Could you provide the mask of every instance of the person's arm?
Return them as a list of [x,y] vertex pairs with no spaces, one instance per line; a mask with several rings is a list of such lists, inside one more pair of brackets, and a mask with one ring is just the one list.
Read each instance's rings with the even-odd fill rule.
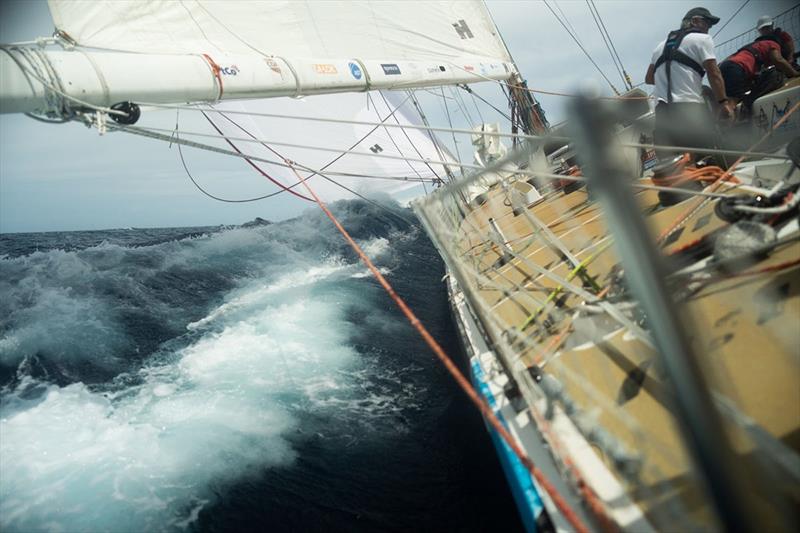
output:
[[703,62],[703,66],[707,74],[709,83],[715,98],[719,102],[727,98],[724,81],[716,61],[715,59],[710,59]]
[[779,49],[771,49],[769,53],[769,58],[774,66],[781,71],[789,77],[797,77],[798,73],[781,55]]
[[781,37],[780,37],[786,48],[788,52],[788,58],[784,58],[790,63],[794,61],[795,47],[794,41],[791,36],[787,32],[783,31]]
[[721,104],[724,115],[728,116],[731,115],[736,103],[728,99],[725,89],[724,81],[716,61],[716,59],[709,59],[703,62],[703,66],[706,71],[713,95],[717,102]]
[[655,68],[654,64],[650,64],[648,68],[647,72],[645,76],[645,83],[649,85],[654,85],[655,83],[655,78],[654,74],[655,72]]

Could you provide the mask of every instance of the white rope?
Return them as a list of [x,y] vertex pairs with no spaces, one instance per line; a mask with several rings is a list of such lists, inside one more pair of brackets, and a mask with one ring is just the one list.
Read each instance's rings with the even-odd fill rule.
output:
[[[233,110],[203,109],[189,105],[157,104],[158,103],[136,102],[140,106],[157,108],[186,110],[199,112],[203,111],[230,114],[240,114],[250,116],[314,122],[357,125],[419,130],[423,131],[470,135],[476,133],[471,129],[447,127],[435,127],[411,124],[382,123],[378,122],[293,115]],[[789,159],[787,155],[764,152],[760,152],[691,147],[668,145],[659,145],[640,143],[619,143],[623,147],[651,149],[655,148],[666,151],[683,152],[693,152],[701,150],[705,153],[736,156],[743,155],[750,157]],[[519,134],[500,132],[492,132],[491,135],[503,138],[512,138],[535,141],[560,141],[569,142],[572,138],[561,136]]]
[[[41,83],[46,88],[57,94],[61,97],[68,100],[79,104],[84,107],[104,113],[127,117],[127,113],[102,106],[98,106],[74,97],[59,89],[26,66],[12,53],[15,51],[21,52],[25,48],[20,48],[10,47],[6,45],[0,45],[0,50],[4,51],[11,57],[24,73],[32,77]],[[23,56],[30,62],[30,59],[26,57],[23,52]]]
[[[222,149],[209,145],[163,135],[161,132],[173,133],[175,130],[108,124],[108,129],[142,135],[167,142],[179,142],[184,145],[245,159],[267,163],[287,168],[292,166],[281,162],[243,153]],[[450,161],[440,161],[379,154],[357,152],[284,143],[272,143],[268,141],[247,138],[227,137],[228,140],[280,145],[317,150],[378,158],[381,157],[393,159],[414,161],[432,164],[450,165],[477,171],[476,174],[493,171],[490,168]],[[695,191],[631,182],[630,186],[635,189],[645,189],[670,192],[690,196],[700,196],[712,198],[730,198],[730,195],[701,191]],[[320,172],[331,175],[376,179],[393,179],[414,182],[420,181],[415,177],[385,177],[354,173],[332,172],[317,170],[295,162],[295,165],[309,172]],[[563,180],[581,182],[588,182],[587,178],[519,169],[510,172],[515,174],[555,180]],[[226,137],[210,134],[191,133],[182,131],[180,135],[193,135],[210,138],[225,139]],[[427,181],[436,182],[436,178],[431,178]]]
[[[172,135],[165,135],[143,128],[109,123],[107,126],[110,131],[118,131],[150,138],[168,143],[172,143],[243,159],[247,159],[270,164],[285,168],[300,168],[304,172],[322,175],[329,175],[377,179],[390,179],[400,181],[406,181],[418,183],[419,179],[415,177],[404,177],[378,176],[354,173],[331,171],[309,167],[296,162],[292,166],[282,161],[278,161],[225,149],[176,137]],[[428,178],[431,183],[435,182],[435,178]],[[174,129],[169,131],[174,133]]]

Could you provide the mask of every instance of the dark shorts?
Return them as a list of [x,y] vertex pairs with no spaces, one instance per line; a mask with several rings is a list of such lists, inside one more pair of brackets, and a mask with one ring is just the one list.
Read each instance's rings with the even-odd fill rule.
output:
[[[715,127],[715,123],[707,105],[699,103],[676,103],[668,104],[662,101],[657,104],[655,111],[655,119],[654,142],[657,146],[677,146],[695,148],[701,154],[703,148],[712,148],[717,145],[718,137]],[[661,150],[657,147],[656,152],[660,160],[680,154]]]
[[751,83],[743,67],[735,62],[726,60],[721,63],[719,68],[723,77],[727,96],[734,98],[741,99],[750,88]]

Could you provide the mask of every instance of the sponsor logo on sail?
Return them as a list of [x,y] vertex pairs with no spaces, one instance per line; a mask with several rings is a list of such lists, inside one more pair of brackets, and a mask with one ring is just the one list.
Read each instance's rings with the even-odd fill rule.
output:
[[474,67],[471,65],[466,65],[463,67],[465,71],[472,72],[474,71]]
[[452,25],[457,33],[461,39],[470,39],[475,38],[469,27],[464,19],[460,19],[457,23],[453,23]]
[[231,66],[220,67],[220,73],[227,76],[237,76],[240,71],[239,67],[235,65],[229,65]]
[[315,73],[322,74],[331,75],[338,74],[337,68],[332,64],[315,64],[313,65]]
[[398,65],[396,64],[381,64],[381,66],[383,70],[386,75],[400,75],[401,71]]
[[349,62],[348,64],[350,71],[352,75],[356,80],[360,80],[362,77],[362,71],[358,64],[357,64],[353,62]]
[[429,67],[427,70],[428,73],[434,73],[445,72],[446,68],[445,67],[440,65],[441,66]]

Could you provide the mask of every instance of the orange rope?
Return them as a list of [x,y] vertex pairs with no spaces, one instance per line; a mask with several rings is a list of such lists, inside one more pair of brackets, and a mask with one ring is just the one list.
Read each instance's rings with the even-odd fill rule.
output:
[[[711,199],[706,198],[701,201],[683,213],[666,229],[659,235],[656,241],[657,243],[661,242],[672,233]],[[798,102],[777,122],[773,126],[764,136],[747,150],[747,152],[752,152],[760,145],[800,107],[800,102]],[[732,170],[744,160],[745,156],[743,154],[711,185],[711,192],[715,192],[726,178],[732,175]]]
[[800,264],[800,259],[795,259],[775,265],[760,268],[742,272],[727,275],[725,278],[729,278],[742,277],[766,273],[770,272],[783,270],[791,267]]
[[489,405],[477,393],[455,364],[393,288],[323,202],[295,169],[291,160],[285,160],[300,181],[357,254],[407,318],[451,374],[462,389],[481,412],[486,420],[503,439],[527,469],[545,490],[564,517],[579,533],[588,533],[589,529],[569,506],[542,472],[538,469],[497,417]]
[[219,92],[217,99],[221,100],[223,96],[223,84],[221,74],[221,67],[207,54],[203,53],[202,55],[210,65],[213,74],[218,82]]
[[[522,86],[500,81],[500,83],[510,88],[518,89],[533,93],[550,95],[568,97],[576,97],[579,96],[575,94],[563,93],[538,89],[534,89]],[[650,96],[615,96],[611,97],[599,96],[596,98],[607,100],[647,100],[653,97]]]
[[[534,361],[537,365],[541,365],[546,354],[555,350],[561,345],[567,334],[572,328],[572,324],[570,320],[569,322],[551,341],[544,349],[540,350]],[[607,289],[603,289],[604,292]]]

